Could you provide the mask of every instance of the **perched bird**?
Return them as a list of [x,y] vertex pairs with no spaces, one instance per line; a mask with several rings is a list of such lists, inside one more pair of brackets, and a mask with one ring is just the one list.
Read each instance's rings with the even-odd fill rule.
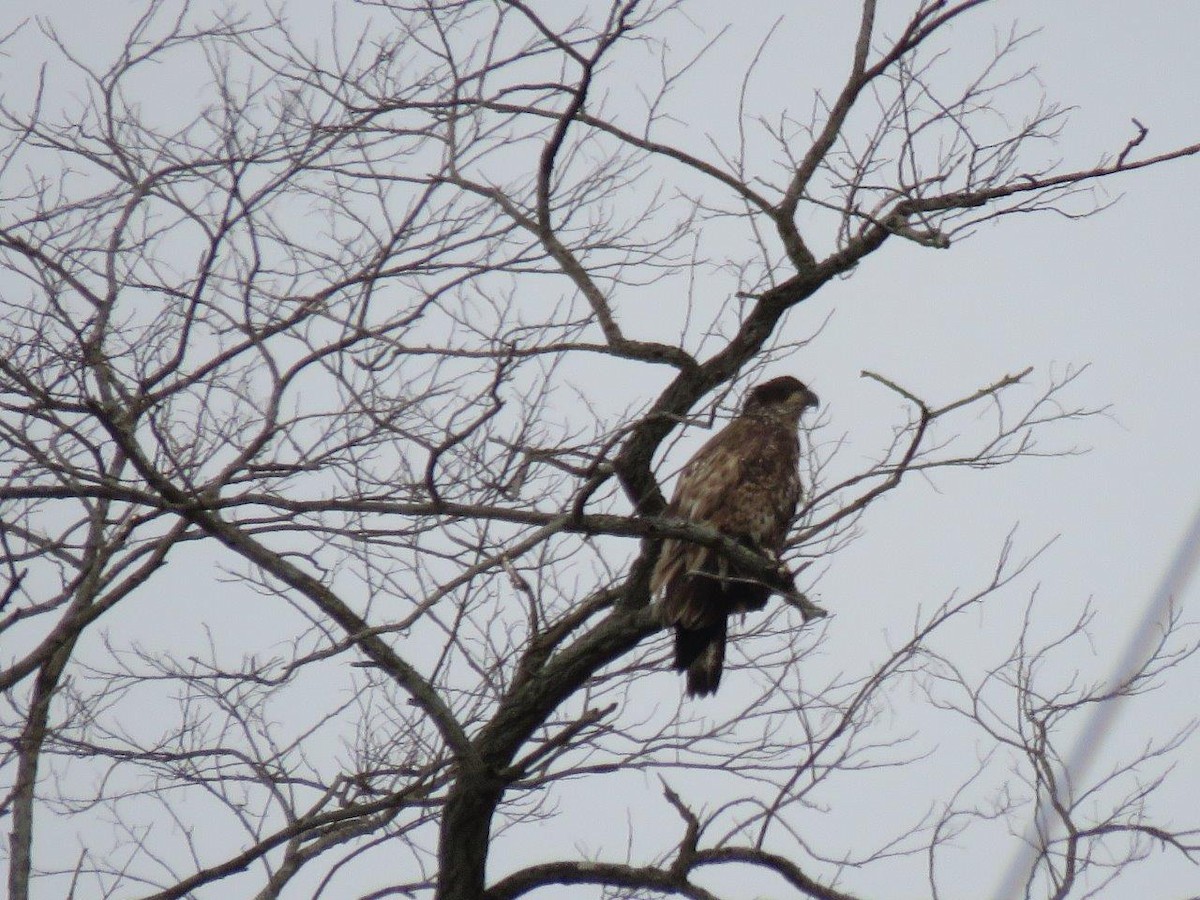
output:
[[[747,394],[740,414],[709,441],[687,462],[665,515],[709,525],[776,564],[800,497],[798,422],[804,410],[818,405],[818,397],[795,377],[782,376],[756,386]],[[720,686],[729,615],[762,608],[779,583],[771,585],[743,570],[717,550],[683,540],[666,539],[651,579],[652,592],[661,592],[664,621],[675,627],[675,670],[686,671],[688,695],[711,695]]]

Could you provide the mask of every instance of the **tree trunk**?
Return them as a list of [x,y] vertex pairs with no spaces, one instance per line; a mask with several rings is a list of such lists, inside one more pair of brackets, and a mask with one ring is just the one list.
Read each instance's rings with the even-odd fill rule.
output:
[[444,810],[439,845],[439,878],[435,900],[479,900],[483,896],[492,817],[503,793],[503,784],[497,779],[463,774],[451,790]]

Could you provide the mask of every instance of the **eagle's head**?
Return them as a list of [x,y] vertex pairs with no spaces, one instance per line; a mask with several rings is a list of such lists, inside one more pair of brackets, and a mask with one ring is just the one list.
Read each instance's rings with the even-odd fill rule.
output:
[[774,418],[782,418],[798,421],[802,413],[807,409],[818,405],[819,399],[815,393],[799,380],[791,376],[781,376],[755,386],[747,395],[743,407],[743,415],[768,416]]

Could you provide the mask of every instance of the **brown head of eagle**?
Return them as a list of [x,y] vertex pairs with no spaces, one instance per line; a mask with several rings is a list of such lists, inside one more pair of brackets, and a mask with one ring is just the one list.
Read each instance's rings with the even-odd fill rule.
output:
[[[707,525],[776,563],[800,497],[798,422],[803,411],[818,404],[817,396],[795,377],[782,376],[756,386],[747,395],[739,415],[709,441],[685,464],[666,515]],[[684,540],[666,539],[652,576],[651,591],[662,594],[663,621],[675,627],[675,669],[687,672],[688,695],[713,694],[719,686],[725,653],[728,616],[762,608],[775,588],[741,569],[717,550]]]

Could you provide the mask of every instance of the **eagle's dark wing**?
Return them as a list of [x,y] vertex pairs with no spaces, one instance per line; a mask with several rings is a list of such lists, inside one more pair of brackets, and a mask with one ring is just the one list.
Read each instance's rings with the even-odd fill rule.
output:
[[[770,558],[778,557],[801,493],[798,472],[799,445],[795,429],[781,422],[747,416],[737,418],[701,448],[683,470],[667,515],[707,524]],[[762,608],[772,589],[742,573],[717,551],[692,543],[667,538],[652,578],[653,591],[662,591],[664,619],[676,628],[675,667],[688,672],[688,694],[715,693],[721,676],[726,638],[726,622],[729,614]]]

